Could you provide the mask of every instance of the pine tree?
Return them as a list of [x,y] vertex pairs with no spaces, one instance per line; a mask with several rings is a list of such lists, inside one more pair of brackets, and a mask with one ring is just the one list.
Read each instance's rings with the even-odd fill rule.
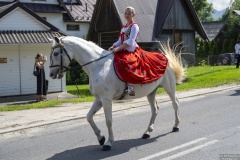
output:
[[209,55],[216,55],[217,47],[216,49],[216,44],[215,40],[212,40],[210,43],[210,50]]
[[222,48],[222,46],[219,39],[218,39],[216,43],[216,53],[215,51],[214,55],[218,55],[221,54]]
[[214,55],[215,53],[214,52],[216,51],[214,51],[216,47],[215,44],[215,40],[212,40],[210,43],[210,50],[209,48],[210,52],[209,50],[209,55]]
[[202,58],[203,56],[203,52],[204,44],[202,40],[200,40],[198,49],[196,53],[196,58]]
[[204,44],[203,54],[202,58],[207,58],[207,55],[209,55],[209,43],[205,41]]
[[223,43],[223,47],[221,53],[227,53],[228,51],[229,40],[227,39],[225,39]]
[[228,53],[234,53],[235,51],[235,43],[234,39],[231,39],[230,43],[228,47]]

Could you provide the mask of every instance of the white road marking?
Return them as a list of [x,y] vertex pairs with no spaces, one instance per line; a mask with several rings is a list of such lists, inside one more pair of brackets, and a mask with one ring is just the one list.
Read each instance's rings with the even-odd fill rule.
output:
[[197,139],[193,141],[188,142],[184,144],[171,148],[160,152],[149,156],[144,158],[138,160],[148,160],[152,159],[156,157],[159,157],[160,156],[176,150],[186,147],[199,142],[208,139],[206,138],[199,138],[201,139]]
[[219,141],[218,140],[214,140],[206,143],[192,148],[178,153],[168,157],[161,159],[162,160],[171,160],[177,158],[178,158],[185,155],[200,149],[204,147],[206,147],[215,143]]

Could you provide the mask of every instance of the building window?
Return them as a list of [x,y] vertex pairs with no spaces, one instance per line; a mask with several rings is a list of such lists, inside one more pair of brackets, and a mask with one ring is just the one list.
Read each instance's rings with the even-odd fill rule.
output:
[[67,31],[79,31],[80,29],[79,25],[69,25],[68,23],[67,27]]
[[182,42],[182,37],[181,32],[176,31],[175,34],[175,40],[174,44],[178,44]]

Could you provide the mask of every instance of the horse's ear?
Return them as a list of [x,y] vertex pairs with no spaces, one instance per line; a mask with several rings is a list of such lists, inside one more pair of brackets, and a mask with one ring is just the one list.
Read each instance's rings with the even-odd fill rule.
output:
[[48,38],[48,39],[52,44],[54,41],[54,39]]
[[55,40],[58,44],[60,41],[58,37],[54,37]]

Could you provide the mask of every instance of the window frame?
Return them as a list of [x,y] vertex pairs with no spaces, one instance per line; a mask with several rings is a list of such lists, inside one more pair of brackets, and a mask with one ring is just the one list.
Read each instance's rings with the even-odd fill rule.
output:
[[[80,25],[78,24],[67,24],[66,27],[67,31],[80,31]],[[76,27],[74,28],[68,28],[70,27]]]

